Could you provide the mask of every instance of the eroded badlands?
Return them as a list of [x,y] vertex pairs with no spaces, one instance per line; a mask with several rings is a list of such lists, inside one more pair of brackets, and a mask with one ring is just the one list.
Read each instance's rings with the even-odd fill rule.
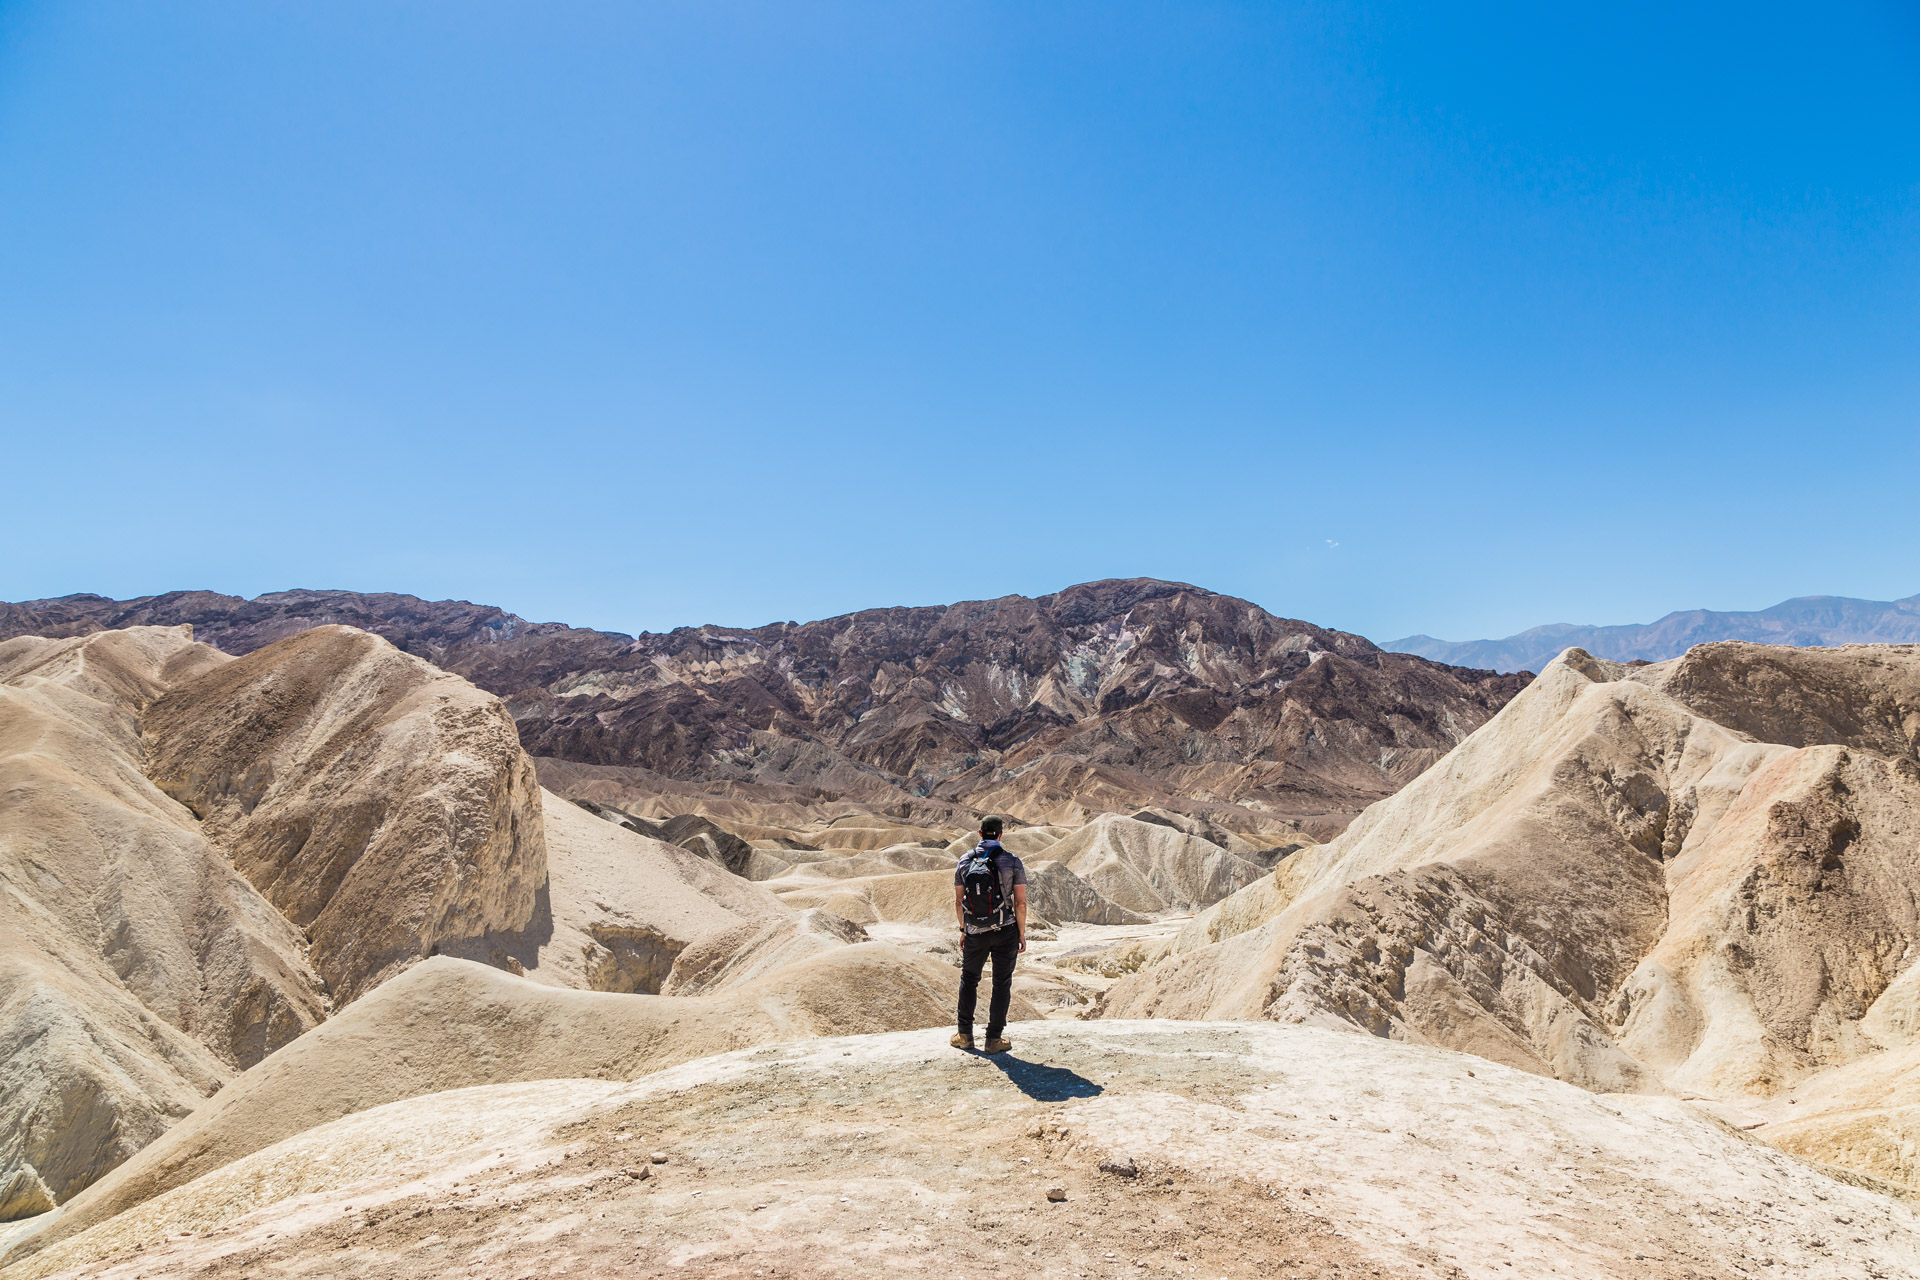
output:
[[[1908,645],[1796,650],[1720,643],[1657,666],[1609,664],[1570,650],[1447,751],[1430,746],[1350,825],[1329,807],[1365,782],[1352,753],[1447,723],[1472,681],[1403,680],[1391,696],[1427,701],[1406,730],[1368,719],[1342,730],[1335,658],[1295,661],[1285,626],[1149,583],[980,611],[849,622],[833,644],[919,645],[876,728],[915,742],[923,709],[992,696],[995,717],[1067,715],[1058,684],[1013,690],[992,650],[1017,623],[1022,663],[1090,678],[1072,727],[969,766],[962,732],[929,748],[966,786],[912,798],[910,769],[844,797],[796,782],[825,757],[783,746],[735,782],[528,756],[522,738],[555,733],[557,668],[539,698],[502,700],[355,627],[296,628],[235,658],[170,625],[0,641],[0,1084],[1,1276],[1127,1274],[1357,1276],[1905,1276],[1919,1273],[1920,1120],[1920,651]],[[950,872],[986,797],[1012,812],[1008,843],[1029,866],[1033,935],[1015,990],[1014,1054],[994,1059],[946,1047],[957,980]],[[1160,735],[1209,768],[1131,773],[1084,742]],[[1312,784],[1315,813],[1272,790],[1323,732],[1349,754]],[[659,726],[674,693],[631,687],[605,724]],[[1269,769],[1249,739],[1264,706],[1305,734]],[[1107,628],[1152,650],[1086,674],[1072,658]],[[743,669],[697,671],[688,637],[652,656],[712,696]],[[613,661],[605,644],[559,629],[536,652]],[[1233,683],[1236,710],[1204,715],[1182,679]],[[780,732],[827,742],[825,703]],[[864,739],[832,720],[843,772]],[[1355,681],[1389,670],[1348,644]],[[758,639],[812,652],[806,629]]]

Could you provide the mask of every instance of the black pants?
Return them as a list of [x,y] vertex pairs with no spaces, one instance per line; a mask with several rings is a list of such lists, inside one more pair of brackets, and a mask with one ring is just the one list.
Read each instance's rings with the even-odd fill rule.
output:
[[972,1034],[981,971],[990,955],[992,961],[992,983],[986,1035],[989,1040],[1001,1035],[1005,1027],[1010,1003],[1011,985],[1019,948],[1019,930],[1017,925],[1008,925],[998,929],[966,935],[963,948],[962,976],[958,1004],[958,1030],[963,1034]]

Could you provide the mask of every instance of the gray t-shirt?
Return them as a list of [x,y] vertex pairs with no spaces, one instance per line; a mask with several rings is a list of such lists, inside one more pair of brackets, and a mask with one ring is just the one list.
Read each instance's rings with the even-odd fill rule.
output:
[[957,888],[963,883],[962,870],[982,845],[993,848],[995,870],[999,874],[1003,901],[998,918],[994,924],[978,925],[968,922],[963,925],[967,933],[985,932],[1017,923],[1014,899],[1014,887],[1027,885],[1027,874],[1022,861],[995,841],[983,841],[959,860],[954,873],[954,883]]

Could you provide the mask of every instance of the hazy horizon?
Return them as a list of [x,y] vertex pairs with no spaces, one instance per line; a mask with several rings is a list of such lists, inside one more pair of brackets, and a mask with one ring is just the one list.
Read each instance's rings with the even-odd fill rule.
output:
[[[901,600],[876,603],[828,614],[805,614],[783,619],[770,617],[751,621],[740,619],[701,619],[678,622],[669,626],[636,630],[596,625],[562,617],[539,617],[527,614],[501,601],[460,597],[420,597],[419,593],[400,590],[363,591],[350,587],[288,586],[244,595],[249,600],[285,591],[343,591],[373,594],[411,595],[436,603],[447,601],[495,607],[535,624],[558,623],[574,627],[628,635],[668,632],[680,627],[712,626],[748,630],[785,621],[803,623],[825,620],[868,609],[941,607],[1014,595],[1045,596],[1084,583],[1071,583],[1051,590],[1030,593],[1010,592],[951,600]],[[1537,623],[1504,636],[1434,636],[1430,633],[1412,632],[1389,636],[1369,635],[1312,618],[1272,608],[1258,600],[1251,601],[1276,616],[1287,617],[1363,636],[1385,647],[1401,640],[1423,638],[1457,642],[1507,639],[1539,629],[1558,626],[1589,627],[1630,627],[1651,624],[1671,615],[1695,612],[1700,606],[1687,606],[1666,610],[1654,617],[1632,619],[1575,621],[1566,619]],[[1798,599],[1849,599],[1888,604],[1912,597],[1915,593],[1886,600],[1871,600],[1861,597],[1837,597],[1830,593],[1814,593],[1745,608],[1708,611],[1716,613],[1744,613],[1757,612]],[[60,595],[104,595],[83,590]],[[1213,590],[1202,583],[1185,583],[1203,590]],[[183,587],[168,590],[211,590],[207,588]],[[142,596],[166,593],[143,593],[122,599],[136,599]],[[223,592],[229,596],[243,593]],[[55,596],[36,599],[59,599]]]

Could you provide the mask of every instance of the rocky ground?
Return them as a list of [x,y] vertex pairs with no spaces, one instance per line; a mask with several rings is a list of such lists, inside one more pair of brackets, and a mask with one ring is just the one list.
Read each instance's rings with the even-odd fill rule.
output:
[[463,1090],[392,1104],[310,1131],[167,1194],[3,1271],[7,1280],[47,1277],[494,1276],[1172,1276],[1689,1278],[1910,1276],[1920,1264],[1920,1221],[1904,1203],[1771,1150],[1679,1102],[1601,1096],[1458,1054],[1308,1028],[1223,1024],[1045,1022],[1020,1026],[1014,1053],[996,1059],[948,1050],[941,1032],[895,1033],[770,1046],[688,1064],[629,1083],[558,1081]]

